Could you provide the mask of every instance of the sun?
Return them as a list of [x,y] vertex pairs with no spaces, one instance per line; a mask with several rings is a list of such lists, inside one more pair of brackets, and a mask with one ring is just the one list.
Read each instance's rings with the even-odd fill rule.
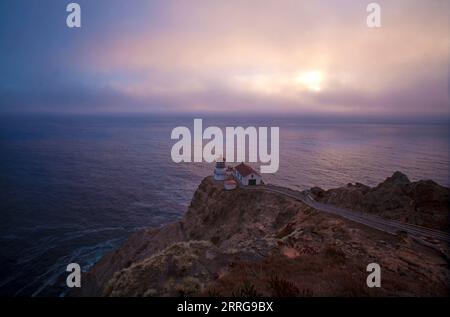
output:
[[323,85],[324,77],[323,73],[320,71],[314,70],[316,71],[310,71],[299,73],[294,79],[295,83],[300,85],[306,88],[307,90],[315,92],[319,92],[323,89]]
[[319,70],[314,70],[310,71],[304,71],[289,73],[262,73],[247,75],[241,75],[235,76],[233,81],[238,89],[245,89],[259,94],[272,95],[295,96],[299,93],[307,91],[317,93],[323,90],[325,77],[323,72]]

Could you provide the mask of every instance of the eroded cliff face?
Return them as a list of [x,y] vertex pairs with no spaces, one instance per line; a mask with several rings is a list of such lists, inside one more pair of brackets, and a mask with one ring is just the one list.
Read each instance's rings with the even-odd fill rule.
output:
[[332,189],[326,191],[316,187],[310,190],[317,200],[326,203],[332,204],[358,211],[377,214],[387,218],[394,219],[417,225],[423,226],[444,231],[450,231],[450,193],[449,188],[441,186],[430,180],[426,181],[410,182],[407,176],[400,172],[396,172],[391,176],[377,186],[372,188],[359,183],[353,184],[348,184],[347,187]]
[[[445,253],[422,245],[405,237],[393,236],[316,210],[290,198],[278,194],[255,190],[238,189],[233,191],[225,191],[222,184],[209,177],[203,180],[195,193],[187,212],[181,221],[161,228],[144,230],[135,234],[119,249],[107,255],[83,276],[83,286],[77,295],[86,296],[347,296],[396,296],[419,295],[424,296],[449,295],[449,263]],[[380,264],[382,271],[382,287],[377,289],[366,287],[367,265],[373,262]]]

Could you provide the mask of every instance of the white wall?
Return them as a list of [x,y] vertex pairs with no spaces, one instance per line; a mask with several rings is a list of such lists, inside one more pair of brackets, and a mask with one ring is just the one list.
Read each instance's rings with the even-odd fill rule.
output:
[[236,170],[235,172],[235,176],[240,182],[242,184],[246,186],[248,186],[249,182],[251,179],[255,179],[256,181],[256,185],[260,185],[262,181],[262,179],[260,175],[254,173],[249,175],[245,177],[242,177]]
[[243,181],[242,181],[244,185],[248,185],[250,180],[253,179],[257,180],[256,181],[256,185],[260,185],[261,183],[261,176],[260,176],[257,174],[251,174],[245,177],[243,177]]

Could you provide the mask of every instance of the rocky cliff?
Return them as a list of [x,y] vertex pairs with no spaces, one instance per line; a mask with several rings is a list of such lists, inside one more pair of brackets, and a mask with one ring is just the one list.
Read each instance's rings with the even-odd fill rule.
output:
[[316,200],[326,203],[332,204],[358,211],[371,213],[380,215],[384,217],[448,232],[450,229],[450,207],[449,188],[441,186],[430,180],[425,181],[411,182],[408,177],[400,172],[396,172],[391,176],[377,186],[372,188],[359,183],[353,184],[349,184],[345,187],[327,190],[316,187],[310,190]]
[[[233,191],[225,191],[222,184],[213,181],[209,176],[199,186],[183,219],[179,222],[155,229],[144,230],[133,235],[117,250],[103,257],[83,278],[83,285],[77,296],[368,296],[449,295],[449,264],[444,252],[439,252],[405,237],[393,236],[316,210],[300,202],[282,195],[256,190],[237,189]],[[367,265],[373,262],[380,264],[382,271],[382,288],[371,288],[366,287]]]

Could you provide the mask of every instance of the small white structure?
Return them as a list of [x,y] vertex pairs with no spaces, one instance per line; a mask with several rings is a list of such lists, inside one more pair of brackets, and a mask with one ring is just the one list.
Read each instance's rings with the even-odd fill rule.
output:
[[225,190],[229,191],[232,190],[236,189],[237,187],[237,182],[233,179],[228,179],[224,181],[224,186]]
[[234,169],[232,166],[228,166],[226,172],[227,178],[229,179],[233,179]]
[[214,172],[214,179],[218,181],[222,181],[226,179],[227,175],[226,174],[226,170],[225,161],[222,157],[218,159],[217,158]]
[[237,180],[239,180],[240,183],[245,186],[253,186],[260,185],[262,181],[262,179],[261,175],[254,170],[254,169],[247,165],[243,163],[240,164],[234,167],[234,175]]

